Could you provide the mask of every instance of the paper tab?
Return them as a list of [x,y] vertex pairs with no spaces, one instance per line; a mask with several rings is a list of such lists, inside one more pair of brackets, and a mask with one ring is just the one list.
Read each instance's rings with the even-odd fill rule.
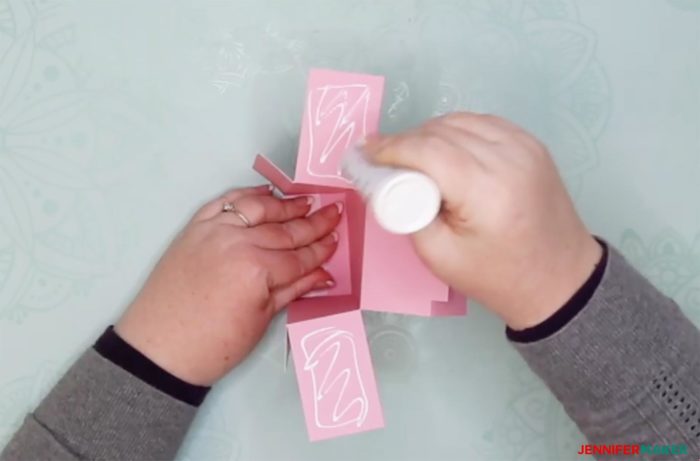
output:
[[343,313],[287,325],[294,363],[310,441],[314,441],[376,429],[384,426],[383,413],[378,394],[365,331],[360,310]]

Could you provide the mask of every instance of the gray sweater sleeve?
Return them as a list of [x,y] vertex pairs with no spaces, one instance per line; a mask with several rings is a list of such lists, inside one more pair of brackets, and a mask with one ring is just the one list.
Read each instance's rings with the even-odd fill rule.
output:
[[610,247],[607,265],[601,281],[585,308],[561,329],[549,337],[532,343],[513,343],[516,348],[530,366],[543,380],[592,444],[686,445],[688,454],[674,456],[664,455],[635,457],[635,459],[672,459],[697,460],[700,455],[700,333],[673,301],[659,292],[624,259],[614,248]]
[[33,413],[27,416],[23,424],[0,455],[1,461],[18,460],[147,460],[151,461],[173,459],[196,413],[196,408],[167,395],[147,384],[101,356],[92,347],[74,364]]

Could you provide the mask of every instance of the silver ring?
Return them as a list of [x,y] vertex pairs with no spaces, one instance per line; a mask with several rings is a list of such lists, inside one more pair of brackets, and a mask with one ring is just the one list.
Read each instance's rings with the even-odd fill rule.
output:
[[251,223],[245,215],[239,210],[235,206],[232,202],[227,201],[223,203],[222,212],[228,212],[233,213],[243,222],[246,227],[251,227]]

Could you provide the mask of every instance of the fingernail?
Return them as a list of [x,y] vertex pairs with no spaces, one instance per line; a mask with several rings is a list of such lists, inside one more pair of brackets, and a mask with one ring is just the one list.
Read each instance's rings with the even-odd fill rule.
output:
[[313,203],[313,199],[310,195],[305,197],[298,197],[294,198],[295,204],[300,205],[310,205]]
[[315,283],[313,287],[313,290],[319,290],[331,288],[335,286],[336,284],[334,280],[332,279],[326,279],[328,280],[323,280]]
[[339,239],[339,235],[336,231],[332,231],[331,233],[326,236],[322,239],[321,239],[320,243],[327,245],[333,244],[337,243]]
[[343,214],[342,213],[344,209],[344,204],[341,202],[336,202],[335,205],[337,208],[339,214]]

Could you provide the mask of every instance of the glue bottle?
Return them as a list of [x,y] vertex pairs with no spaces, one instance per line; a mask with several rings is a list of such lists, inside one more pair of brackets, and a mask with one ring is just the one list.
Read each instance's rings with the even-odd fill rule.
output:
[[428,176],[418,171],[374,165],[367,160],[359,145],[348,150],[343,157],[342,168],[343,176],[350,180],[368,202],[378,223],[387,231],[397,234],[408,234],[416,232],[429,225],[435,218],[440,210],[441,198],[439,190],[435,182]]

